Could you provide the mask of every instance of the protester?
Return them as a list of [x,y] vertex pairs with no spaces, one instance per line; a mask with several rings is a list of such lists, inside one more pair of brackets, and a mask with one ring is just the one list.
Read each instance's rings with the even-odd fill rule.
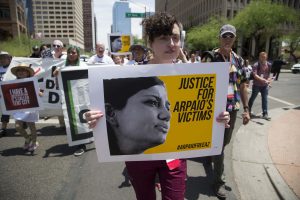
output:
[[251,112],[252,107],[255,100],[259,92],[261,94],[262,102],[262,117],[267,120],[271,120],[271,118],[268,114],[268,92],[271,84],[272,78],[270,77],[271,69],[271,63],[267,62],[268,56],[266,52],[260,52],[259,57],[259,61],[254,64],[252,68],[253,70],[253,75],[254,81],[253,79],[252,93],[248,103],[249,105],[249,111]]
[[90,64],[114,64],[114,62],[110,56],[104,54],[105,50],[105,45],[101,43],[98,42],[96,45],[96,55],[94,55],[89,59],[87,63]]
[[64,53],[63,55],[63,50],[64,46],[62,42],[63,41],[58,40],[54,40],[52,44],[53,52],[53,58],[60,59],[66,59],[67,56]]
[[[67,50],[67,56],[65,64],[65,66],[80,66],[80,49],[78,47],[74,46],[70,46]],[[57,76],[60,70],[60,68],[56,68],[53,73],[54,76]]]
[[[11,62],[12,58],[12,56],[7,52],[1,51],[0,54],[0,82],[2,81],[7,70]],[[1,120],[1,125],[0,136],[5,136],[7,133],[7,126],[9,122],[10,116],[8,115],[3,115],[2,113]]]
[[224,136],[223,148],[221,154],[211,158],[214,164],[213,172],[214,171],[213,177],[214,176],[213,188],[216,195],[220,198],[227,198],[227,192],[225,188],[225,183],[226,183],[224,171],[224,150],[226,145],[230,142],[235,124],[237,113],[240,108],[240,101],[241,99],[244,109],[242,116],[244,125],[248,123],[250,118],[249,113],[248,103],[247,88],[247,76],[246,71],[244,66],[243,68],[243,59],[235,53],[232,49],[234,43],[236,38],[236,30],[234,26],[227,24],[222,26],[220,30],[219,39],[220,47],[212,52],[213,53],[203,54],[206,56],[202,58],[202,61],[212,60],[210,61],[214,62],[230,62],[229,79],[229,84],[227,96],[227,102],[226,109],[230,114],[230,118],[229,127],[225,129]]
[[30,58],[40,58],[41,57],[40,52],[40,48],[36,45],[32,47],[32,49],[33,53],[31,54]]
[[275,79],[273,80],[277,81],[279,77],[279,73],[280,75],[282,65],[286,65],[288,63],[284,61],[280,58],[276,59],[275,59],[272,64],[272,69],[273,77],[275,77]]
[[43,58],[53,58],[53,56],[50,48],[47,48],[49,47],[45,44],[42,44],[40,47],[40,57]]
[[138,45],[138,44],[136,45],[131,45],[129,50],[132,54],[132,59],[127,62],[126,65],[133,65],[146,64],[148,62],[147,57],[147,55],[148,49],[142,45]]
[[[33,152],[40,145],[37,141],[37,136],[35,122],[39,121],[39,112],[37,111],[18,111],[13,114],[13,118],[15,119],[15,126],[17,131],[25,138],[25,142],[23,148],[24,150]],[[11,69],[11,73],[15,75],[17,79],[29,78],[34,76],[34,71],[29,65],[22,63],[18,65],[17,65],[12,68]],[[30,130],[30,134],[26,131],[24,127],[24,123],[26,123]],[[42,94],[40,91],[39,95],[41,96]]]
[[[173,160],[172,162],[168,162],[165,160],[156,160],[154,161],[136,161],[126,162],[126,165],[130,179],[135,191],[137,200],[151,200],[156,199],[155,188],[155,178],[158,173],[159,175],[159,179],[161,187],[161,191],[162,199],[170,199],[183,200],[185,192],[186,166],[186,160]],[[150,46],[154,52],[153,59],[149,61],[149,64],[171,64],[179,56],[181,42],[180,39],[180,23],[172,16],[166,13],[156,13],[156,14],[143,20],[142,24],[145,31],[145,35]],[[95,127],[96,123],[104,114],[100,111],[88,111],[85,116],[91,128]],[[229,119],[229,114],[226,112],[222,112],[217,118],[217,122],[228,123]]]
[[198,63],[197,58],[196,60],[196,55],[195,54],[191,54],[190,60],[189,63]]
[[116,55],[114,55],[113,58],[114,63],[117,65],[123,65],[122,60],[122,58],[120,56]]

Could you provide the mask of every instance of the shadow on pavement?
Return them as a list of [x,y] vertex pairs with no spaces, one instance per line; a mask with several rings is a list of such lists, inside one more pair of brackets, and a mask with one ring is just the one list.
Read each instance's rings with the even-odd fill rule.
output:
[[186,189],[185,198],[189,200],[198,200],[200,195],[211,196],[215,196],[215,195],[212,189],[213,175],[212,165],[211,161],[211,157],[203,157],[199,158],[194,158],[188,159],[188,160],[200,163],[202,163],[205,171],[206,176],[200,176],[196,177],[188,176],[187,178],[186,185]]
[[35,155],[29,152],[24,151],[22,147],[16,147],[14,148],[8,149],[1,151],[0,152],[1,155],[4,156],[18,156],[20,155],[23,156],[21,155],[26,156],[30,156]]
[[53,146],[45,151],[45,156],[44,154],[43,158],[54,157],[60,157],[72,155],[76,150],[76,146],[74,147],[69,147],[68,144],[58,144],[60,145]]

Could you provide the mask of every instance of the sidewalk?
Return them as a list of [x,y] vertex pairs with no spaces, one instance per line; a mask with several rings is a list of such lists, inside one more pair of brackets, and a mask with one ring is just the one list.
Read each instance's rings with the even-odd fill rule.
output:
[[235,139],[233,143],[233,171],[236,183],[242,200],[247,199],[253,200],[260,199],[272,200],[281,199],[293,200],[300,199],[300,146],[300,107],[277,108],[270,111],[271,121],[267,121],[260,118],[255,118],[251,120],[247,126],[242,126],[238,131]]

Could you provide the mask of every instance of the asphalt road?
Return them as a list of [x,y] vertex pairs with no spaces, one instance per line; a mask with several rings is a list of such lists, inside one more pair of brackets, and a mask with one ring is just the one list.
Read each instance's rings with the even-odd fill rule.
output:
[[[75,200],[79,199],[90,200],[96,199],[103,200],[113,199],[120,200],[136,199],[132,187],[122,187],[122,183],[125,179],[122,174],[124,167],[124,163],[120,162],[116,163],[98,163],[93,143],[88,145],[88,151],[80,157],[73,156],[74,148],[68,147],[65,132],[59,129],[57,123],[49,124],[38,124],[39,133],[38,138],[40,146],[33,156],[29,154],[24,154],[22,147],[24,140],[20,135],[16,134],[13,123],[9,125],[9,132],[7,136],[0,138],[0,200],[30,200],[37,199],[50,200],[55,199],[59,200],[66,199]],[[212,200],[217,199],[214,195],[211,189],[212,175],[211,169],[204,158],[188,159],[188,173],[186,197],[187,200],[207,199]],[[291,104],[300,105],[300,74],[285,73],[281,73],[278,81],[274,81],[270,90],[269,97],[269,109],[284,107]],[[226,158],[225,163],[225,169],[227,177],[227,184],[230,188],[229,199],[241,199],[234,181],[234,176],[232,168],[231,151],[233,146],[229,145],[225,151]],[[261,99],[259,95],[255,102],[253,109],[255,113],[261,112]],[[236,125],[235,133],[242,124],[241,119],[239,115]],[[157,191],[157,198],[160,199],[160,195]]]

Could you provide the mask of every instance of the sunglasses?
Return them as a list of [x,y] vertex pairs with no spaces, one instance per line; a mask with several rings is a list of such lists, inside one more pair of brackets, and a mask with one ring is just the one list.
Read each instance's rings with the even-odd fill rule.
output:
[[225,34],[221,36],[223,39],[227,38],[231,38],[231,39],[235,37],[233,34]]
[[52,46],[55,48],[60,48],[62,46],[53,44]]

